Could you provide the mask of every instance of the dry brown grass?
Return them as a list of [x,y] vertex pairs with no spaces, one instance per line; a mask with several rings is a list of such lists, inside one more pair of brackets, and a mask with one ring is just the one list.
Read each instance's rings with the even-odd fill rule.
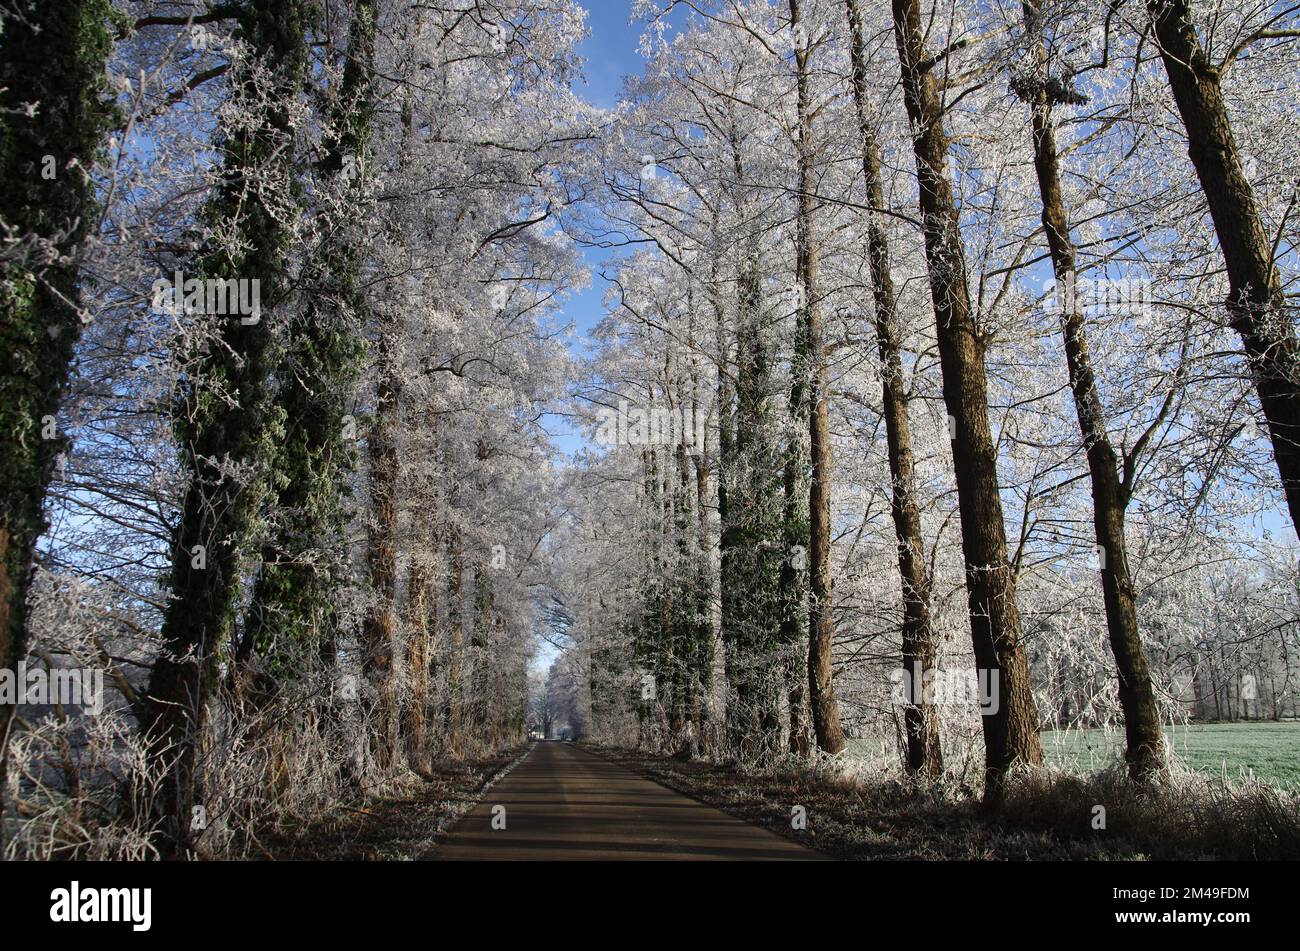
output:
[[[1288,860],[1300,859],[1300,796],[1259,781],[1232,783],[1187,771],[1176,772],[1152,785],[1133,784],[1119,768],[1084,776],[1045,770],[1018,777],[996,815],[1000,822],[1076,840],[1099,836],[1122,845],[1127,852],[1156,859]],[[1092,829],[1097,806],[1105,808],[1105,830]]]
[[388,785],[382,793],[339,805],[309,821],[290,824],[261,837],[261,858],[278,860],[415,860],[429,857],[430,851],[441,841],[460,818],[474,807],[485,789],[525,753],[527,746],[523,746],[461,762],[446,761],[433,764],[426,776],[407,775],[403,780]]
[[[1300,858],[1300,797],[1263,784],[1227,784],[1189,773],[1177,773],[1151,788],[1134,785],[1121,773],[1105,772],[1083,777],[1047,770],[1015,777],[1000,808],[989,809],[951,780],[924,784],[847,774],[831,763],[803,764],[788,761],[762,770],[739,770],[730,764],[684,761],[638,752],[599,746],[596,751],[686,794],[834,856],[851,860],[1244,860]],[[807,812],[807,831],[791,829],[791,810],[800,804]],[[1094,828],[1094,806],[1105,806],[1105,828]]]

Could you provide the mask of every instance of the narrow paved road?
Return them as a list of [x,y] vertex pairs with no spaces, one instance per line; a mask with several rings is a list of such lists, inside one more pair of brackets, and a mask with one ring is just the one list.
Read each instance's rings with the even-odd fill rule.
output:
[[[568,743],[540,741],[511,772],[490,789],[476,808],[461,821],[432,857],[450,860],[817,860],[825,856],[766,830],[748,824]],[[493,807],[504,806],[505,829],[493,829]]]

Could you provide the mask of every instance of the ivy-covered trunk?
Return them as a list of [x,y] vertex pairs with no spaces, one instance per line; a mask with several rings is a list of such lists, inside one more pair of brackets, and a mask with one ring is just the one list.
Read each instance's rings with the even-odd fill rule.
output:
[[276,375],[279,382],[277,401],[284,418],[284,437],[277,450],[274,532],[246,622],[245,639],[259,656],[271,690],[277,682],[296,675],[314,659],[331,666],[337,643],[335,594],[347,571],[344,503],[355,463],[356,425],[349,412],[360,372],[366,307],[361,283],[362,237],[350,231],[350,221],[360,219],[370,126],[375,23],[374,0],[356,0],[339,98],[333,109],[333,126],[320,167],[324,195],[333,200],[321,211],[326,232],[303,281],[311,292],[302,309],[288,320],[286,343]]
[[[774,755],[779,745],[781,705],[788,700],[781,654],[787,636],[801,644],[803,614],[793,624],[786,611],[787,598],[795,598],[802,608],[803,594],[795,597],[793,580],[784,575],[785,454],[779,440],[780,424],[777,414],[777,378],[774,372],[771,333],[764,323],[762,301],[763,256],[757,236],[750,236],[740,251],[735,323],[729,325],[719,297],[714,297],[722,365],[719,377],[719,505],[721,529],[721,631],[727,678],[726,744],[729,752],[745,760]],[[734,186],[730,195],[740,221],[752,208],[738,134],[733,125],[729,138]]]
[[[736,654],[731,673],[740,715],[732,718],[733,752],[748,744],[747,755],[768,755],[775,752],[779,741],[784,672],[781,661],[786,627],[783,601],[782,536],[783,492],[782,453],[774,434],[780,429],[774,410],[776,380],[773,372],[770,336],[761,323],[761,261],[756,249],[750,250],[743,265],[739,293],[739,322],[736,335],[735,407],[732,438],[733,460],[724,529],[730,545],[730,568],[726,594],[733,616],[724,616],[724,633],[729,639],[728,652]],[[792,635],[798,643],[802,629]]]
[[[55,459],[66,446],[54,422],[83,322],[78,303],[78,250],[94,226],[95,200],[90,171],[113,112],[106,92],[105,67],[112,45],[108,22],[113,13],[109,0],[65,0],[22,6],[22,16],[5,15],[0,37],[0,350],[6,357],[0,376],[0,667],[14,669],[26,656],[26,600],[37,540],[44,529],[43,503]],[[0,703],[0,798],[5,787],[8,740],[14,706]]]
[[[197,805],[196,784],[208,702],[217,681],[220,655],[230,647],[245,556],[262,538],[261,516],[270,497],[269,465],[284,434],[283,411],[274,403],[271,379],[279,358],[274,313],[289,289],[290,221],[295,208],[293,130],[288,109],[306,81],[306,0],[251,0],[240,10],[238,33],[255,54],[239,63],[231,82],[234,100],[254,112],[253,121],[229,130],[221,144],[224,160],[221,180],[203,215],[209,224],[228,238],[193,260],[194,278],[258,281],[262,314],[210,316],[214,340],[197,355],[173,409],[180,459],[190,478],[174,537],[171,589],[161,632],[162,650],[153,667],[141,716],[143,730],[164,773],[156,809],[163,851],[182,855],[192,846],[191,815]],[[261,65],[271,86],[268,96],[257,88]]]

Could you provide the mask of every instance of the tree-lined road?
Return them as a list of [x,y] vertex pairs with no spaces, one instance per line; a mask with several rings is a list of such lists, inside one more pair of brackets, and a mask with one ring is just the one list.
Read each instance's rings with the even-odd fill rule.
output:
[[[433,858],[454,860],[820,860],[826,856],[726,814],[573,745],[559,742],[539,742],[511,772],[490,788],[476,808],[460,822],[447,841],[433,852]],[[504,806],[505,829],[493,829],[493,809]]]

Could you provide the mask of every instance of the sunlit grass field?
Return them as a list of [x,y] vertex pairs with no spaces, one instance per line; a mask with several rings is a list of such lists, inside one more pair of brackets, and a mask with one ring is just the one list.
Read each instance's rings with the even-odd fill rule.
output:
[[[1300,722],[1196,724],[1167,729],[1166,736],[1176,754],[1185,765],[1201,773],[1237,780],[1247,776],[1284,786],[1300,789]],[[1050,763],[1087,773],[1113,762],[1122,755],[1124,740],[1123,733],[1099,730],[1044,731],[1041,735],[1045,757]]]
[[[1166,736],[1177,756],[1185,766],[1203,774],[1235,781],[1251,778],[1300,791],[1300,721],[1280,722],[1197,724],[1166,729]],[[1044,731],[1041,736],[1046,763],[1086,775],[1122,759],[1124,744],[1123,731],[1084,730]],[[849,740],[849,755],[866,761],[894,755],[892,740],[868,739]]]

